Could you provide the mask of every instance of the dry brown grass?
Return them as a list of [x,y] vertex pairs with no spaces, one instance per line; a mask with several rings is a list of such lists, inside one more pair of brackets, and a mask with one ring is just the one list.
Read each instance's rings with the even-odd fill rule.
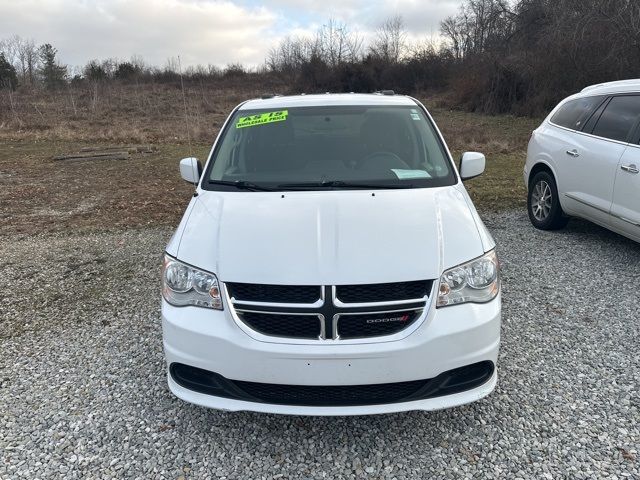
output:
[[192,140],[206,142],[211,140],[212,126],[219,125],[227,116],[231,108],[246,99],[260,96],[266,92],[262,89],[249,86],[239,87],[230,83],[185,85],[185,95],[187,106],[186,120],[182,91],[179,84],[121,84],[113,82],[100,84],[85,84],[51,92],[40,90],[19,90],[10,95],[8,91],[0,92],[0,139],[13,140],[37,140],[48,139],[72,141],[139,143],[181,143],[187,141],[187,120]]
[[[13,97],[14,110],[6,109],[8,98],[4,95],[0,111],[0,210],[1,234],[64,231],[71,229],[106,229],[152,225],[176,225],[192,192],[192,188],[179,179],[177,164],[179,158],[189,155],[181,92],[179,88],[163,85],[152,85],[144,87],[117,85],[100,93],[94,110],[90,91],[59,92],[54,95],[22,92]],[[467,185],[479,209],[501,209],[524,205],[524,190],[521,175],[527,141],[538,120],[503,116],[492,117],[444,109],[437,98],[422,98],[435,118],[457,159],[464,150],[477,150],[487,154],[487,173]],[[220,126],[233,106],[248,98],[258,96],[263,89],[228,87],[201,89],[192,85],[187,92],[188,108],[194,154],[204,159]],[[132,156],[129,160],[56,162],[51,159],[55,155],[105,143],[154,143],[159,149],[152,154]],[[70,95],[75,95],[72,105]]]
[[[436,99],[426,98],[425,102],[445,137],[455,159],[459,159],[463,151],[480,151],[487,156],[487,168],[483,175],[466,183],[466,186],[479,210],[500,210],[514,208],[524,208],[526,201],[526,191],[522,175],[528,141],[532,132],[540,123],[541,119],[522,117],[516,117],[509,115],[490,116],[447,109]],[[430,109],[430,104],[439,105]]]

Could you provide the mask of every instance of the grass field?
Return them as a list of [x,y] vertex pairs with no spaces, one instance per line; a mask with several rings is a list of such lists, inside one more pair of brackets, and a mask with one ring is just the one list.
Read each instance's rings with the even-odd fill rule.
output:
[[[135,91],[128,92],[130,105],[119,96],[100,108],[90,109],[89,99],[77,98],[73,112],[67,107],[68,98],[18,98],[13,118],[10,114],[0,123],[0,204],[1,234],[53,232],[71,229],[94,230],[176,224],[193,190],[178,175],[178,160],[190,154],[179,90],[166,89],[135,99]],[[528,138],[540,120],[507,116],[491,117],[441,108],[438,97],[425,97],[424,101],[441,129],[456,159],[466,150],[475,150],[485,153],[488,159],[486,174],[467,183],[468,188],[480,211],[508,209],[525,205],[525,191],[521,176]],[[190,92],[188,99],[189,122],[193,154],[204,161],[217,131],[230,109],[242,99],[256,96],[257,92],[252,90],[241,93],[232,90],[207,93]],[[51,158],[57,154],[76,151],[83,147],[102,145],[122,145],[134,143],[153,143],[158,150],[150,154],[138,154],[127,160],[55,161]]]
[[481,176],[466,183],[466,185],[478,209],[482,212],[484,210],[497,211],[526,206],[526,190],[523,182],[522,173],[526,156],[526,149],[531,133],[540,123],[541,119],[507,116],[489,116],[438,108],[430,108],[428,98],[425,101],[448,144],[457,162],[464,151],[480,151],[487,156],[487,165],[485,173]]

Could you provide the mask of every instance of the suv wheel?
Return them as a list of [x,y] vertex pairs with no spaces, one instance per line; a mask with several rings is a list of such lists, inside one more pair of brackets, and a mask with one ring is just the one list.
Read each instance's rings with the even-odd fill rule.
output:
[[564,214],[561,207],[555,179],[549,172],[541,171],[536,174],[531,181],[528,194],[528,212],[531,223],[538,229],[547,230],[554,230],[562,228],[567,225],[568,219]]

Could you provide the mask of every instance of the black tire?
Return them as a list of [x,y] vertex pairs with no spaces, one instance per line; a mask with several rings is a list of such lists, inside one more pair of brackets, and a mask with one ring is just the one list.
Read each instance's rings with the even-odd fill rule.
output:
[[563,212],[560,204],[556,181],[552,174],[546,171],[542,171],[535,174],[530,182],[527,200],[527,209],[530,220],[534,227],[543,230],[556,230],[565,227],[569,219]]

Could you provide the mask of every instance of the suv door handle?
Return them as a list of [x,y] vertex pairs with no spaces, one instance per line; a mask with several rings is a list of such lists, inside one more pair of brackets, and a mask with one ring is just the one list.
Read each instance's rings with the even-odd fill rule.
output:
[[566,153],[566,154],[575,158],[580,156],[577,150],[575,149],[571,150],[567,150]]
[[633,174],[637,174],[640,173],[640,171],[635,164],[630,164],[632,165],[622,165],[621,168],[622,170]]

